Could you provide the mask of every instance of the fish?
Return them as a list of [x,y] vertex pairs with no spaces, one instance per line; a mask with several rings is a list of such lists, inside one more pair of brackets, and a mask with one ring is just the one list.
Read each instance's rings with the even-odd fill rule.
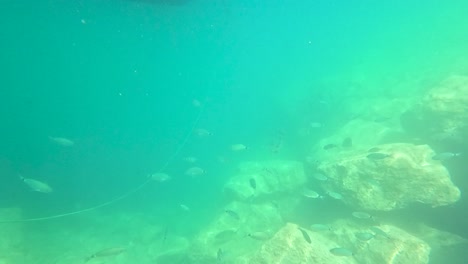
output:
[[164,229],[162,236],[162,242],[161,244],[164,248],[165,244],[167,237],[168,233],[168,229],[169,229],[167,225]]
[[252,189],[255,190],[256,190],[257,184],[255,179],[254,178],[250,178],[249,181],[249,183]]
[[75,143],[71,140],[67,138],[61,137],[49,137],[50,140],[56,144],[65,147],[70,147],[74,146]]
[[349,148],[353,146],[352,139],[351,137],[347,137],[343,140],[342,145],[342,147],[347,148]]
[[199,128],[194,130],[195,135],[199,137],[205,137],[212,136],[212,133],[206,129],[202,128]]
[[150,175],[150,178],[155,181],[160,182],[164,182],[170,180],[171,178],[168,174],[159,172],[158,173],[154,173]]
[[378,147],[373,147],[369,149],[368,152],[370,153],[379,152],[381,149]]
[[340,200],[344,197],[339,193],[331,191],[330,191],[326,193],[328,194],[328,195],[334,199],[339,200]]
[[355,254],[350,250],[345,248],[337,247],[339,248],[334,248],[330,249],[330,253],[331,253],[336,256],[351,256]]
[[387,158],[391,156],[391,155],[383,153],[378,152],[374,152],[372,153],[371,153],[366,156],[368,159],[375,160],[379,160]]
[[313,173],[313,177],[317,180],[321,181],[325,181],[328,180],[328,177],[323,174],[319,173],[315,173],[314,175]]
[[265,241],[270,239],[271,238],[271,234],[267,232],[258,231],[256,232],[250,233],[247,235],[253,239],[261,241]]
[[108,257],[112,256],[116,256],[126,251],[126,248],[122,247],[112,247],[114,248],[109,248],[101,250],[91,255],[85,259],[85,263],[95,258]]
[[236,212],[232,210],[226,209],[225,212],[233,218],[237,220],[240,220],[240,216]]
[[325,150],[328,150],[333,149],[339,147],[335,144],[327,144],[323,146],[324,151]]
[[307,243],[308,242],[310,244],[312,243],[311,239],[307,232],[304,230],[300,228],[298,228],[300,232],[301,232],[303,236]]
[[319,122],[310,122],[309,124],[309,128],[322,128],[323,126],[323,124]]
[[371,226],[373,227],[368,228],[372,231],[377,235],[382,236],[388,239],[390,239],[390,238],[386,232],[375,226]]
[[217,263],[222,263],[224,260],[224,252],[220,247],[217,252]]
[[231,145],[231,150],[234,151],[243,151],[249,148],[246,148],[248,147],[243,144],[235,144]]
[[305,189],[302,193],[304,197],[316,199],[317,198],[321,198],[320,194],[318,194],[318,193],[314,191],[309,189]]
[[192,105],[197,108],[199,108],[203,106],[203,104],[197,99],[193,99],[192,101]]
[[190,209],[187,205],[183,204],[179,204],[179,207],[183,210],[187,212],[191,211],[190,210]]
[[185,174],[192,177],[199,176],[205,174],[205,170],[199,167],[198,167],[195,166],[190,168],[185,171]]
[[236,237],[237,233],[237,231],[233,229],[229,229],[220,232],[215,235],[214,238],[215,243],[219,244],[228,242],[228,241],[232,240]]
[[372,217],[371,215],[365,212],[362,212],[356,211],[352,213],[352,216],[359,219],[371,219]]
[[27,185],[34,191],[44,193],[49,193],[53,192],[53,189],[47,183],[39,181],[34,179],[28,178],[26,178],[21,175],[19,175],[20,180],[24,182]]
[[451,159],[455,157],[457,157],[461,155],[461,153],[443,152],[441,153],[439,153],[433,156],[432,159],[435,160],[443,161]]
[[373,238],[374,238],[374,234],[373,234],[366,232],[357,232],[359,233],[355,233],[356,238],[362,241],[367,241]]
[[188,156],[182,159],[184,160],[184,161],[189,163],[193,163],[197,162],[197,158],[192,156]]

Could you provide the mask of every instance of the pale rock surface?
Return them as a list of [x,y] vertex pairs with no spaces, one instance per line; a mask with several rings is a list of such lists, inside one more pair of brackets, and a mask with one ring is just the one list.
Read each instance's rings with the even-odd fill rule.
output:
[[452,182],[448,171],[439,161],[431,160],[435,152],[426,145],[399,144],[388,144],[376,146],[379,153],[389,154],[389,157],[376,160],[367,158],[369,151],[361,151],[347,152],[322,162],[316,167],[317,171],[327,176],[328,180],[321,183],[324,191],[340,193],[343,197],[342,201],[351,207],[361,210],[374,210],[387,211],[404,208],[415,203],[420,203],[435,207],[449,205],[458,201],[460,197],[460,191]]

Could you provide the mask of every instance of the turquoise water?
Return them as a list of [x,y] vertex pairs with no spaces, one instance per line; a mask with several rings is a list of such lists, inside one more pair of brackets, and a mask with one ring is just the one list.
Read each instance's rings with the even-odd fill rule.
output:
[[[154,226],[157,239],[165,241],[166,237],[182,237],[191,241],[207,229],[229,200],[223,193],[223,187],[237,172],[238,165],[245,161],[290,160],[304,161],[313,154],[313,146],[336,132],[350,120],[364,113],[367,106],[392,104],[392,100],[418,97],[451,74],[468,74],[467,47],[468,3],[464,1],[336,1],[212,1],[192,0],[46,1],[18,1],[2,0],[0,12],[1,29],[0,40],[0,132],[0,207],[19,211],[3,213],[1,220],[33,219],[71,213],[72,215],[49,220],[10,224],[0,227],[1,232],[21,233],[22,240],[13,244],[1,237],[7,249],[0,253],[0,263],[75,263],[102,248],[118,245],[131,247],[128,253],[101,260],[119,263],[164,263],[146,259],[140,241],[143,226]],[[464,197],[451,207],[382,214],[390,222],[422,221],[436,228],[468,238]],[[312,207],[327,212],[322,216],[302,212],[302,204],[286,221],[309,225],[308,218],[335,219],[351,209],[333,202]],[[461,263],[466,244],[431,257],[431,263]],[[18,179],[18,174],[50,184],[54,190],[50,195],[34,192]],[[468,184],[465,179],[455,176],[466,174],[462,161],[447,164],[453,175],[453,180],[463,193]],[[194,156],[205,175],[192,178],[184,174],[190,166],[183,158]],[[172,177],[170,181],[162,183],[147,180],[148,175],[162,170]],[[75,142],[74,147],[64,147],[51,141],[49,137],[64,137]],[[230,145],[242,143],[249,148],[245,151],[232,151]],[[207,129],[211,135],[197,135],[198,129]],[[308,126],[313,121],[323,126],[316,130]],[[190,211],[181,210],[180,204],[188,206]],[[279,142],[281,146],[277,151],[271,147]],[[398,119],[389,125],[399,126]]]

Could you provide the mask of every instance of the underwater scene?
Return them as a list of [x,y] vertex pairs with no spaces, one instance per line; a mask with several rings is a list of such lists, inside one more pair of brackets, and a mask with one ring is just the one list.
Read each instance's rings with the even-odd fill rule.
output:
[[62,1],[2,0],[0,11],[0,217],[0,264],[356,264],[461,264],[468,263],[468,106],[468,1],[282,0],[90,0]]

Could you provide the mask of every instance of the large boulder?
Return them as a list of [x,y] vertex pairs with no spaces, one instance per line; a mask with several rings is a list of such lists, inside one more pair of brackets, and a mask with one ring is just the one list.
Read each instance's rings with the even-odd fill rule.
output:
[[[341,246],[334,241],[329,239],[320,233],[315,233],[306,229],[300,230],[297,224],[288,223],[281,229],[269,240],[265,241],[259,249],[252,255],[239,259],[238,263],[261,264],[297,263],[314,263],[343,264],[348,264],[359,263],[351,256],[337,256],[332,254],[330,250]],[[306,240],[302,232],[306,232],[311,240],[311,244]]]
[[[402,263],[423,264],[428,263],[430,250],[429,245],[423,241],[394,226],[386,225],[375,227],[365,225],[349,220],[338,220],[333,223],[333,232],[312,231],[291,223],[287,224],[270,239],[264,242],[254,254],[237,259],[237,263],[269,263],[313,263],[347,264],[360,263],[364,264],[383,263]],[[366,233],[371,237],[367,241],[357,238],[359,233]],[[341,255],[332,253],[335,248],[342,248],[341,252],[350,253]],[[379,230],[376,234],[373,230]]]
[[420,203],[435,207],[453,204],[460,199],[460,191],[452,182],[448,170],[438,161],[431,159],[434,154],[432,149],[426,145],[416,145],[399,143],[380,145],[371,150],[378,152],[359,151],[347,152],[322,162],[316,167],[317,171],[327,176],[328,180],[322,182],[322,188],[329,193],[338,193],[342,195],[342,201],[352,207],[363,210],[377,210],[386,211],[404,208],[414,203]]
[[462,143],[468,134],[468,76],[461,76],[455,75],[449,77],[433,88],[429,90],[423,98],[405,113],[401,116],[401,122],[406,131],[414,135],[436,143]]
[[226,205],[222,210],[220,210],[214,220],[201,232],[196,237],[189,255],[190,263],[194,263],[194,259],[206,259],[205,263],[216,263],[217,251],[227,252],[225,257],[223,257],[223,261],[232,261],[242,256],[251,254],[262,244],[248,235],[260,232],[261,234],[271,234],[271,236],[285,224],[278,211],[278,208],[271,203],[255,204],[241,203],[236,201]]

